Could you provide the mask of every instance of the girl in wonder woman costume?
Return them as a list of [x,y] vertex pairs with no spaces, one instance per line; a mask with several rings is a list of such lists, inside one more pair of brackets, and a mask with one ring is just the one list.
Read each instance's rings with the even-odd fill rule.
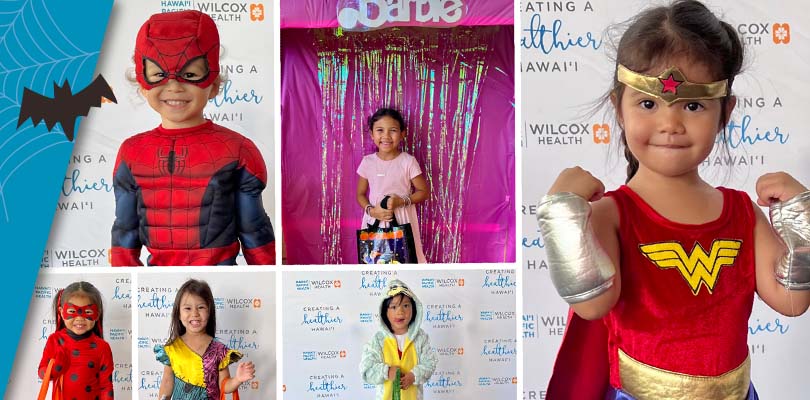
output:
[[[709,185],[698,175],[698,168],[711,152],[720,131],[723,135],[736,101],[730,89],[743,63],[743,44],[732,26],[718,19],[701,2],[688,0],[641,12],[620,39],[613,85],[608,97],[614,106],[628,165],[627,185],[606,193],[603,184],[580,167],[563,170],[540,203],[537,218],[545,240],[553,284],[573,310],[548,392],[548,399],[758,399],[750,375],[746,328],[755,294],[776,311],[792,317],[806,312],[810,299],[810,191],[786,172],[769,173],[759,178],[756,185],[757,204],[770,207],[771,224],[745,192]],[[569,357],[575,348],[581,358]]]

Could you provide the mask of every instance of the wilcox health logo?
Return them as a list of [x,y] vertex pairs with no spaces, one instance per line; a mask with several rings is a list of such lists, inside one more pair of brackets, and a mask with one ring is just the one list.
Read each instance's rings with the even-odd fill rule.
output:
[[593,134],[593,139],[594,143],[599,144],[609,144],[611,140],[611,135],[610,128],[608,124],[603,123],[601,124],[593,124],[592,130]]
[[790,25],[787,23],[774,23],[772,27],[772,39],[775,44],[789,44],[791,39]]
[[769,36],[773,44],[783,44],[788,45],[791,41],[791,28],[789,23],[785,22],[752,22],[735,25],[737,32],[745,45],[762,45],[768,43]]
[[445,347],[436,347],[436,351],[439,356],[443,356],[447,357],[452,356],[464,356],[464,348],[459,346],[460,347],[454,346],[447,346]]
[[[193,7],[199,11],[209,15],[215,22],[261,22],[265,20],[265,9],[263,3],[253,3],[230,1],[221,2],[219,1],[195,1]],[[161,5],[164,7],[170,6],[174,8],[178,8],[178,4],[192,3],[189,1],[161,0]],[[189,4],[179,9],[192,8]],[[168,9],[164,8],[163,11],[175,11],[175,9]]]
[[264,8],[263,4],[259,3],[257,4],[250,4],[250,17],[251,21],[263,21],[265,18]]

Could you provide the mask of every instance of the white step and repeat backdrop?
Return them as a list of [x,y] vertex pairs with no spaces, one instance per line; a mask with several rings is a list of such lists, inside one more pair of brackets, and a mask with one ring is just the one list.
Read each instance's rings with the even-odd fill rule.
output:
[[104,302],[104,339],[110,346],[113,354],[114,366],[113,378],[115,389],[115,397],[123,399],[132,398],[132,368],[131,345],[132,340],[131,317],[131,283],[129,274],[113,273],[78,274],[70,273],[40,274],[35,285],[29,308],[28,315],[22,332],[5,399],[35,399],[41,383],[37,375],[39,365],[48,336],[55,331],[55,321],[52,306],[54,298],[59,290],[74,282],[86,281],[92,284],[101,292]]
[[[236,274],[228,272],[210,272],[200,273],[172,272],[168,273],[139,273],[137,294],[138,318],[137,346],[138,350],[139,373],[136,377],[140,399],[157,399],[159,386],[163,375],[164,365],[156,360],[153,349],[156,344],[164,345],[169,335],[172,309],[177,290],[189,279],[205,280],[211,288],[217,313],[217,339],[231,349],[241,351],[244,356],[240,362],[252,361],[256,369],[255,379],[242,384],[239,390],[241,399],[248,400],[269,400],[275,398],[276,388],[276,361],[275,335],[276,329],[275,308],[276,301],[275,284],[276,272],[240,272]],[[237,363],[230,366],[231,375],[235,374]]]
[[[214,20],[219,30],[221,43],[221,69],[228,79],[219,95],[210,101],[204,112],[206,117],[253,140],[262,154],[268,170],[268,187],[262,195],[265,208],[275,226],[274,210],[275,168],[273,129],[273,44],[272,13],[276,11],[274,2],[258,0],[239,2],[219,0],[116,0],[113,6],[96,72],[103,75],[114,91],[119,104],[105,103],[99,108],[92,108],[76,135],[73,157],[66,166],[65,178],[47,246],[42,259],[42,267],[84,267],[109,265],[110,234],[115,208],[112,179],[118,147],[127,137],[159,126],[160,118],[139,93],[137,83],[127,81],[126,74],[135,70],[132,59],[136,35],[141,25],[154,13],[192,9],[208,13]],[[144,262],[148,253],[144,250],[142,256]],[[244,264],[240,256],[238,262]]]
[[[524,314],[523,318],[525,399],[543,399],[553,363],[566,323],[567,306],[556,294],[549,280],[542,240],[537,230],[535,206],[562,168],[580,164],[603,181],[609,190],[624,183],[626,164],[618,146],[619,134],[611,119],[601,113],[589,116],[585,110],[609,89],[614,66],[607,56],[610,46],[605,31],[608,26],[627,19],[651,2],[634,0],[596,1],[568,1],[523,1],[519,3],[521,19],[522,125],[521,131],[523,191],[522,217],[523,221]],[[731,123],[730,156],[715,152],[703,165],[702,174],[714,184],[745,190],[753,197],[756,179],[764,172],[787,170],[806,185],[810,185],[810,135],[806,134],[808,121],[806,108],[810,101],[810,82],[804,78],[810,69],[810,45],[807,31],[810,21],[804,2],[782,0],[769,2],[729,0],[711,0],[707,5],[741,33],[748,54],[745,72],[734,83],[738,104]],[[809,359],[810,315],[792,319],[778,315],[757,299],[749,325],[749,341],[753,367],[753,380],[762,398],[804,399],[810,387],[803,366]]]
[[422,302],[426,313],[421,325],[439,356],[437,367],[431,379],[424,385],[425,399],[513,399],[517,397],[515,317],[516,271],[494,268],[487,270],[416,271],[288,272],[283,275],[284,314],[283,318],[285,399],[372,399],[376,386],[364,384],[358,371],[363,347],[379,329],[378,310],[382,296],[391,280],[396,278],[408,285]]

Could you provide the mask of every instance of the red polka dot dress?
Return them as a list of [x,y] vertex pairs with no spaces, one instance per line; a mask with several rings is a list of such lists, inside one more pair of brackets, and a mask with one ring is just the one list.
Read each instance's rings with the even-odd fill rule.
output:
[[43,378],[48,364],[51,359],[55,360],[51,374],[51,380],[62,383],[55,383],[54,390],[61,390],[65,400],[114,400],[114,392],[112,378],[114,364],[109,344],[92,332],[81,335],[77,335],[63,328],[50,335],[47,341],[39,367],[39,377]]

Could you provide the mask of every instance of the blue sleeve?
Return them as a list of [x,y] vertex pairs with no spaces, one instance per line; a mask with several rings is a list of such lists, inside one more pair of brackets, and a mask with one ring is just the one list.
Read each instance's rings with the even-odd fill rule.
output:
[[115,220],[113,224],[111,235],[111,265],[119,266],[141,265],[139,258],[142,245],[139,235],[139,218],[137,213],[139,188],[127,164],[120,159],[121,155],[119,151],[119,158],[114,174],[113,180],[115,199]]
[[155,345],[153,349],[155,356],[157,360],[158,361],[167,366],[171,366],[170,360],[167,353],[166,352],[164,346],[159,345]]
[[245,169],[242,169],[240,174],[239,183],[239,188],[236,198],[236,211],[239,235],[242,246],[248,249],[260,247],[269,243],[274,242],[274,232],[271,222],[264,209],[261,194],[265,184],[255,176]]

